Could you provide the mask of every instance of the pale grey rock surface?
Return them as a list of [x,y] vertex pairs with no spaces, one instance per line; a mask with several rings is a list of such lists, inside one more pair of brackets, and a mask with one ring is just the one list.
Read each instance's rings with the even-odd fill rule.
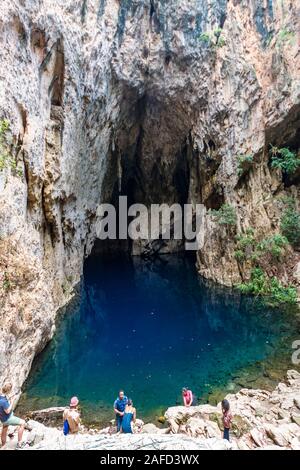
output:
[[[300,373],[290,369],[287,373],[286,383],[279,383],[274,391],[243,389],[235,394],[230,394],[226,396],[230,403],[234,418],[231,433],[232,442],[240,449],[268,448],[274,444],[282,448],[293,449],[300,449],[300,432],[299,409]],[[202,405],[188,408],[182,407],[173,407],[168,409],[165,416],[173,434],[183,433],[191,436],[218,437],[222,429],[221,410],[220,402],[218,406]]]
[[[178,435],[179,436],[156,434],[158,433],[142,433],[129,435],[89,434],[81,434],[64,436],[61,430],[47,427],[40,423],[33,421],[27,422],[33,429],[29,432],[25,433],[26,444],[24,450],[211,450],[229,450],[232,446],[227,442],[220,438],[202,439],[197,439],[186,436]],[[16,445],[16,438],[15,438],[7,444],[4,450],[14,449]]]

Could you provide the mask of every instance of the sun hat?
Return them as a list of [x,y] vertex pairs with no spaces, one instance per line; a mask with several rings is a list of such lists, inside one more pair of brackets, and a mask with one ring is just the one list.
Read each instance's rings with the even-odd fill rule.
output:
[[75,396],[71,398],[70,403],[70,407],[76,407],[78,405],[79,401],[77,397]]

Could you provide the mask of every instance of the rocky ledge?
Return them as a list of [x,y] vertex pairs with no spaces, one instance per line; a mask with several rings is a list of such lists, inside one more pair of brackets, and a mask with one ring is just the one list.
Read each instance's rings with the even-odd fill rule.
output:
[[[300,373],[294,370],[288,370],[285,383],[279,383],[273,392],[262,390],[242,389],[236,394],[230,394],[226,396],[230,403],[234,417],[231,435],[232,447],[239,449],[249,449],[262,448],[267,449],[277,447],[283,449],[300,449]],[[190,408],[179,407],[169,408],[165,415],[170,427],[170,433],[183,433],[193,437],[207,438],[220,437],[221,421],[221,408],[219,403],[218,406],[203,405]]]
[[[133,435],[116,435],[111,427],[99,431],[93,430],[85,430],[77,435],[64,436],[61,429],[47,426],[36,419],[49,423],[57,411],[61,413],[61,409],[52,409],[34,412],[35,420],[28,420],[28,427],[32,429],[25,431],[25,449],[40,450],[53,449],[72,450],[94,449],[103,450],[123,449],[150,450],[168,450],[175,449],[179,450],[238,449],[242,450],[255,449],[263,449],[300,450],[300,373],[294,370],[288,370],[285,383],[279,383],[273,392],[262,390],[242,389],[236,394],[227,395],[234,416],[230,444],[221,438],[222,425],[220,403],[216,406],[204,405],[187,408],[182,406],[169,408],[165,414],[167,427],[163,429],[159,428],[153,424],[145,424],[139,419]],[[12,436],[4,449],[11,449],[16,447],[16,434]]]

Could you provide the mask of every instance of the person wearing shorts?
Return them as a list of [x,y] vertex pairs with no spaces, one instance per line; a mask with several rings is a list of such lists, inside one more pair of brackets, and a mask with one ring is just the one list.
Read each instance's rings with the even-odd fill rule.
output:
[[13,406],[13,401],[9,401],[7,395],[11,392],[12,388],[12,383],[8,383],[3,386],[2,391],[0,395],[0,420],[2,424],[1,443],[3,447],[6,443],[8,428],[10,426],[14,426],[18,427],[18,446],[16,447],[21,447],[22,438],[24,430],[25,425],[25,421],[14,415],[12,410]]

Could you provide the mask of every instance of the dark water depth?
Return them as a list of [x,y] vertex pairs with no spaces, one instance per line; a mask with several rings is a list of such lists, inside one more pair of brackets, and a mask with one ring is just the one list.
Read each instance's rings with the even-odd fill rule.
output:
[[286,369],[291,366],[290,361],[292,340],[298,337],[299,325],[294,312],[289,313],[264,307],[258,299],[241,296],[229,289],[206,282],[197,275],[193,260],[174,255],[165,257],[151,265],[138,258],[117,257],[113,259],[91,258],[86,262],[79,300],[67,308],[65,316],[60,322],[54,339],[36,361],[26,385],[20,404],[21,411],[67,404],[70,396],[77,395],[80,399],[86,421],[103,425],[113,418],[112,405],[120,387],[129,395],[138,409],[138,416],[147,421],[161,415],[164,409],[179,402],[181,386],[189,386],[202,402],[239,389],[243,386],[271,386]]

